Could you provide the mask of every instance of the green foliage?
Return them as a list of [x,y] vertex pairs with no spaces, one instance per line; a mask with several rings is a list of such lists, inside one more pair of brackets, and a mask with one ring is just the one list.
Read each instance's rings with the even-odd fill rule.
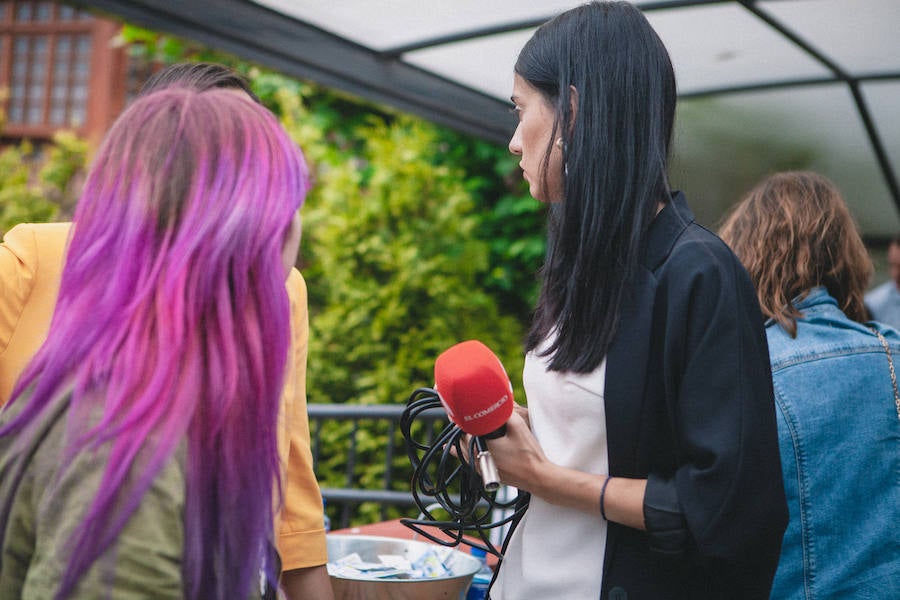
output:
[[48,147],[46,162],[41,169],[39,176],[41,181],[50,191],[59,196],[65,195],[70,184],[75,175],[85,167],[88,151],[88,142],[70,131],[63,130],[56,133],[53,138],[53,144]]
[[26,222],[41,222],[51,220],[57,212],[57,207],[51,202],[45,199],[40,190],[30,182],[31,176],[31,162],[29,158],[33,153],[33,147],[26,141],[9,147],[0,152],[0,232],[5,232],[17,223]]
[[479,283],[488,292],[495,296],[505,312],[525,323],[529,322],[531,311],[537,299],[538,285],[537,273],[543,260],[546,247],[544,207],[530,196],[518,165],[519,158],[509,153],[507,148],[459,134],[441,130],[442,160],[463,169],[467,188],[477,200],[478,237],[489,241],[491,269],[480,278]]
[[389,124],[375,118],[363,131],[366,145],[362,156],[348,156],[342,162],[320,169],[319,182],[305,210],[305,247],[311,251],[304,273],[322,304],[311,307],[311,333],[309,394],[318,400],[334,402],[385,403],[402,402],[414,386],[431,385],[434,358],[447,347],[463,339],[479,338],[495,350],[513,374],[520,373],[522,328],[516,320],[501,313],[494,298],[478,288],[479,278],[490,269],[488,243],[477,237],[478,220],[473,211],[473,199],[464,186],[462,171],[435,162],[436,134],[433,126],[414,119],[400,118]]
[[246,73],[250,67],[249,63],[242,61],[230,54],[215,50],[198,43],[185,39],[162,34],[125,23],[119,35],[119,43],[126,45],[130,57],[152,63],[172,64],[178,62],[213,62],[227,65],[242,73]]
[[78,191],[74,189],[78,181],[77,175],[84,170],[89,144],[71,132],[61,131],[56,134],[51,142],[43,146],[41,153],[37,153],[33,145],[26,140],[6,148],[0,153],[0,234],[18,223],[50,221],[73,206]]
[[[436,149],[431,153],[434,163],[449,165],[461,171],[461,183],[474,199],[473,214],[478,223],[474,235],[489,243],[489,268],[478,275],[478,286],[496,298],[505,313],[527,323],[537,295],[538,285],[536,274],[542,263],[545,249],[544,208],[530,197],[517,165],[518,161],[506,148],[432,125]],[[248,78],[254,91],[264,103],[284,120],[294,119],[285,123],[314,166],[338,164],[348,156],[360,155],[365,145],[366,124],[373,116],[389,124],[397,115],[380,107],[255,66],[226,53],[210,49],[193,42],[126,25],[120,36],[132,55],[148,61],[167,64],[189,60],[218,62],[227,65]],[[301,96],[303,107],[297,109]]]
[[[390,123],[373,117],[357,135],[365,141],[360,155],[344,155],[340,161],[319,163],[318,182],[304,210],[304,247],[307,252],[304,270],[310,289],[311,326],[308,393],[314,401],[364,404],[403,403],[415,387],[432,385],[434,358],[449,346],[466,339],[478,338],[496,351],[516,380],[516,391],[521,399],[522,326],[516,319],[501,312],[495,298],[480,288],[479,282],[490,269],[490,244],[478,237],[479,220],[461,170],[439,160],[436,128],[426,123],[401,116]],[[402,448],[378,425],[359,432],[354,480],[361,488],[379,488],[385,471],[384,455],[387,444],[395,445],[392,469],[397,475],[395,489],[408,490],[410,467]],[[317,468],[322,486],[343,486],[346,469],[346,424],[335,424],[322,440],[323,458]],[[360,506],[356,517],[362,521],[379,519],[377,506]]]

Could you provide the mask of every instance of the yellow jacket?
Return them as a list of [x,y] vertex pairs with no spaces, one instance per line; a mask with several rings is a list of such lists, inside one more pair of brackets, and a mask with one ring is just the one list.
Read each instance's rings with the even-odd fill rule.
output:
[[[309,329],[306,284],[298,270],[292,269],[286,284],[291,306],[292,342],[282,398],[278,446],[283,470],[284,504],[277,520],[278,544],[284,570],[324,565],[327,561],[321,494],[313,472],[305,389]],[[0,407],[7,402],[18,377],[45,339],[58,294],[66,247],[71,223],[20,224],[7,232],[0,247]]]

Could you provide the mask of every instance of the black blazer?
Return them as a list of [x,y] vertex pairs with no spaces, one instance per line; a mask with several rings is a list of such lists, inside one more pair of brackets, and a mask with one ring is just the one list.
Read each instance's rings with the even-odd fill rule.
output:
[[608,357],[605,401],[610,475],[648,479],[644,507],[647,533],[610,523],[605,555],[602,598],[611,600],[740,598],[767,599],[779,557],[781,541],[788,518],[781,473],[770,366],[765,331],[754,288],[739,261],[720,239],[697,224],[681,193],[677,193],[651,224],[638,272],[629,292]]

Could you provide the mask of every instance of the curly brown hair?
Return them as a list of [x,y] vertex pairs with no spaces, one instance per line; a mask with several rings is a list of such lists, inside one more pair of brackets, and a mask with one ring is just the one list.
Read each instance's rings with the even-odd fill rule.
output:
[[799,171],[777,173],[762,180],[731,210],[719,232],[720,237],[730,246],[749,273],[755,286],[763,315],[777,321],[792,337],[796,337],[796,319],[801,316],[791,301],[817,286],[824,286],[849,318],[858,322],[867,321],[867,311],[863,302],[864,294],[873,270],[872,262],[860,236],[855,223],[838,189],[830,180],[816,173]]

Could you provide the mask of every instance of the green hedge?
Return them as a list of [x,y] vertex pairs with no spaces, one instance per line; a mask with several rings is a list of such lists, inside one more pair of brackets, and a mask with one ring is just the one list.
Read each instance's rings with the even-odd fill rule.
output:
[[62,213],[65,217],[73,206],[77,192],[73,183],[79,173],[83,171],[88,151],[88,144],[71,132],[61,131],[54,136],[52,141],[37,149],[28,139],[0,150],[0,236],[17,223],[32,222],[47,222],[55,219]]

